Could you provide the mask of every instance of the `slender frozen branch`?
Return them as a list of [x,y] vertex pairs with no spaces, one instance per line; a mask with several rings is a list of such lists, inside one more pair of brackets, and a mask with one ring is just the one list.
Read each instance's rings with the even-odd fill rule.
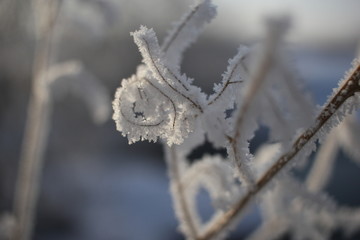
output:
[[[14,206],[14,213],[16,220],[16,225],[12,237],[13,240],[27,240],[31,238],[35,215],[40,182],[40,178],[43,158],[46,147],[46,139],[48,134],[49,118],[51,111],[51,107],[48,90],[46,84],[46,76],[42,73],[49,67],[52,44],[52,34],[58,13],[59,3],[56,1],[49,1],[45,3],[48,11],[43,14],[47,16],[38,16],[45,18],[36,22],[37,25],[43,25],[38,32],[38,39],[34,62],[32,91],[29,102],[28,110],[28,114],[21,153],[15,193]],[[34,0],[34,9],[38,3]]]
[[177,217],[180,223],[180,229],[188,239],[198,239],[198,230],[196,224],[196,220],[185,195],[185,187],[182,181],[182,168],[185,166],[181,166],[182,162],[178,158],[176,150],[176,146],[169,147],[165,145],[166,156],[166,160],[168,167],[169,176],[171,181],[171,191],[174,205],[176,212]]
[[165,39],[162,45],[161,50],[165,53],[165,57],[167,61],[171,65],[176,66],[179,68],[183,52],[196,40],[202,31],[206,24],[210,22],[214,18],[216,14],[216,8],[212,5],[210,0],[198,0],[188,13],[185,14],[179,22],[175,23],[173,28]]

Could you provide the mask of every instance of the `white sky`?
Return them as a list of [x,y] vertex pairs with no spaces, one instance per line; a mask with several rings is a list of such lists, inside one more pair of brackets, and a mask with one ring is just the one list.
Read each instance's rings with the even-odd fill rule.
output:
[[[214,4],[218,6],[218,16],[206,29],[205,34],[216,34],[217,37],[228,38],[236,41],[255,38],[259,36],[263,31],[263,23],[266,16],[285,14],[292,16],[293,22],[293,26],[289,34],[289,40],[299,43],[308,43],[321,42],[336,43],[340,42],[344,43],[355,42],[355,38],[360,39],[360,0],[251,0],[213,0]],[[158,33],[160,29],[169,29],[171,22],[178,21],[188,8],[187,6],[192,4],[194,0],[102,0],[105,2],[111,2],[116,10],[114,13],[119,18],[116,20],[122,30],[127,33],[136,29],[142,24],[155,28]],[[76,17],[80,12],[86,12],[82,6],[82,11],[77,8],[73,7]],[[98,29],[103,29],[104,27],[98,27],[95,20],[90,25]],[[92,18],[83,18],[87,21]],[[105,27],[108,23],[102,23]]]
[[317,41],[327,41],[334,42],[347,40],[350,38],[360,37],[360,0],[273,0],[269,1],[259,0],[213,0],[218,7],[218,18],[210,28],[217,29],[226,36],[236,37],[256,37],[261,32],[264,16],[270,16],[276,14],[290,14],[293,18],[293,27],[290,33],[291,40],[300,42]]

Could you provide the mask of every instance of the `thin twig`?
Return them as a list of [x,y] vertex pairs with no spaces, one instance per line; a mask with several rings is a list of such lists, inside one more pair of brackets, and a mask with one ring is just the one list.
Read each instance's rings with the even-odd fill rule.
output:
[[173,34],[168,42],[162,46],[162,50],[163,52],[167,52],[170,47],[173,43],[181,31],[186,25],[198,10],[200,6],[203,3],[199,3],[186,17],[182,23],[179,26]]
[[183,224],[186,224],[185,228],[187,229],[191,239],[198,239],[198,232],[197,228],[195,224],[195,220],[192,216],[191,211],[188,205],[188,201],[186,200],[185,191],[185,187],[181,180],[181,171],[179,165],[179,160],[177,157],[176,146],[169,147],[165,145],[166,150],[167,154],[167,162],[172,186],[175,188],[172,195],[175,207],[177,206],[176,201],[178,201],[180,213],[184,216],[177,216],[180,218],[184,218]]
[[33,71],[33,78],[32,91],[29,102],[28,113],[20,159],[14,201],[14,214],[16,218],[16,226],[13,233],[12,240],[29,240],[32,235],[36,212],[36,205],[40,186],[41,172],[46,145],[46,139],[48,134],[51,106],[49,93],[46,84],[47,76],[46,72],[50,64],[50,58],[52,47],[52,41],[54,25],[56,21],[57,13],[59,6],[57,2],[53,1],[48,3],[50,8],[55,8],[54,12],[55,14],[48,19],[48,28],[40,38],[37,43]]

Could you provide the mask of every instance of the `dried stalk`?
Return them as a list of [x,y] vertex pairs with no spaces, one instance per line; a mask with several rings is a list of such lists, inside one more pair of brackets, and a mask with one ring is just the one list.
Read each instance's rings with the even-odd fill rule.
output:
[[52,44],[53,30],[55,22],[57,17],[58,3],[54,1],[50,1],[48,7],[56,11],[56,13],[48,19],[48,24],[44,35],[40,36],[36,44],[33,72],[33,81],[32,90],[29,102],[25,132],[21,153],[15,193],[14,206],[14,213],[16,220],[16,226],[13,233],[12,240],[27,240],[31,239],[35,220],[36,204],[38,197],[43,159],[47,143],[46,142],[50,121],[49,117],[51,112],[51,103],[46,81],[47,77],[46,71],[49,67]]

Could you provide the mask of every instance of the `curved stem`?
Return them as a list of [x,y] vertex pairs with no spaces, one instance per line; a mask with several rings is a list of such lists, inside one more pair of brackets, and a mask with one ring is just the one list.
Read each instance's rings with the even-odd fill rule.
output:
[[181,180],[182,173],[180,160],[177,155],[176,150],[176,146],[169,147],[165,144],[166,156],[166,160],[168,167],[169,174],[171,181],[171,187],[173,200],[176,211],[177,216],[183,228],[183,232],[188,238],[193,239],[198,239],[198,230],[196,226],[194,217],[193,216],[187,200],[185,194],[185,188],[184,184]]

